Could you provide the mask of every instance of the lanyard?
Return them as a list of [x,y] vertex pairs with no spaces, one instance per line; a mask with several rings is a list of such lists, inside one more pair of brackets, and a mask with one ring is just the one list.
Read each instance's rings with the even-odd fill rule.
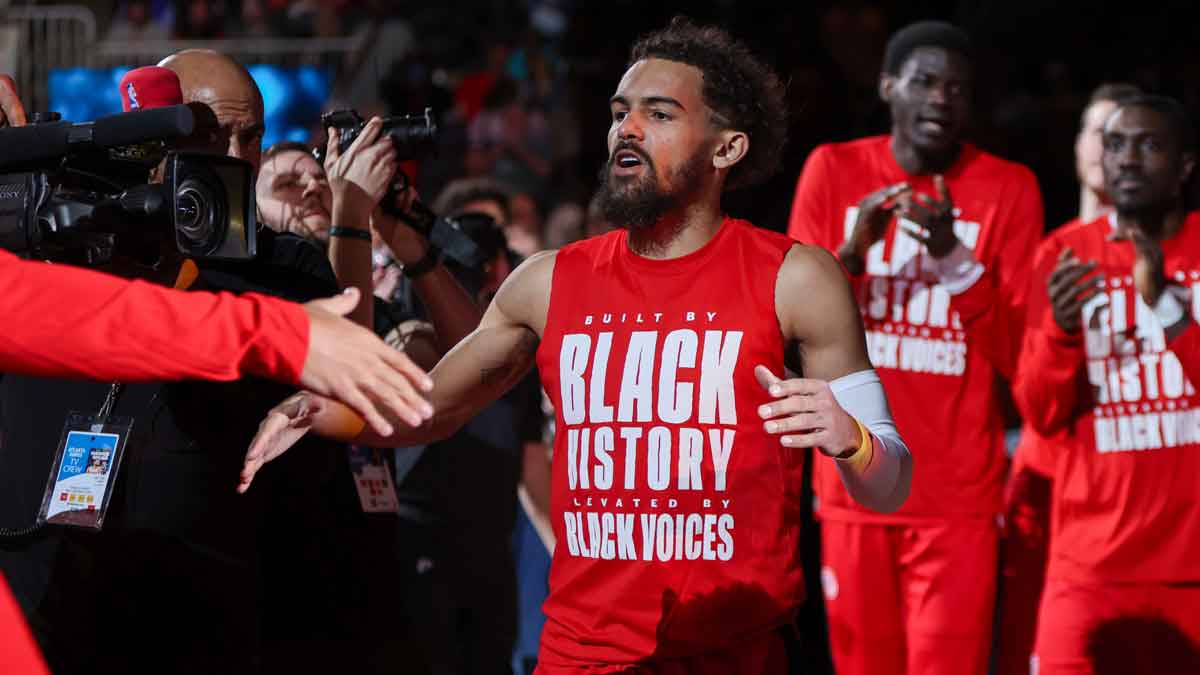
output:
[[123,392],[124,386],[122,383],[113,382],[110,386],[105,399],[98,414],[99,423],[107,423],[116,404]]

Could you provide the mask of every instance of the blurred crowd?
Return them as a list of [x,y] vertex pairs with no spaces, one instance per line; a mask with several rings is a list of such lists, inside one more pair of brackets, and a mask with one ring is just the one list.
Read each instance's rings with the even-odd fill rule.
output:
[[382,0],[121,0],[116,6],[107,38],[118,40],[161,39],[205,40],[231,38],[284,37],[302,38],[343,36],[388,8],[389,3]]
[[[426,192],[455,176],[495,173],[535,197],[537,212],[528,214],[552,242],[562,242],[563,231],[579,234],[593,177],[603,158],[602,136],[608,123],[605,103],[632,39],[681,10],[756,38],[754,45],[785,76],[793,114],[784,168],[769,184],[730,196],[728,209],[776,231],[785,228],[787,201],[806,156],[817,144],[887,131],[887,112],[877,97],[876,82],[885,40],[895,27],[930,14],[950,18],[977,36],[980,79],[972,136],[980,146],[1031,167],[1040,180],[1051,227],[1070,218],[1078,195],[1067,139],[1092,87],[1103,81],[1120,80],[1179,97],[1194,114],[1200,105],[1200,64],[1193,27],[1173,20],[1166,6],[1133,16],[1119,7],[1083,7],[1081,3],[990,2],[830,0],[743,11],[726,2],[649,6],[626,0],[604,3],[575,0],[505,0],[483,3],[458,1],[433,4],[376,0],[122,0],[111,5],[110,40],[371,36],[362,58],[338,72],[333,101],[377,112],[412,113],[433,105],[445,129],[438,167],[422,167]],[[1117,54],[1095,49],[1095,40],[1117,27],[1130,47]]]

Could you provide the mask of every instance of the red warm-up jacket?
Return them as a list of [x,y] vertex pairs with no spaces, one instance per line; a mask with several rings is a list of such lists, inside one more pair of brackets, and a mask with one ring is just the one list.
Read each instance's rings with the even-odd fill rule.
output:
[[232,381],[251,374],[291,384],[297,384],[307,355],[309,326],[307,314],[299,305],[257,294],[179,292],[141,281],[129,281],[89,270],[22,260],[0,250],[0,373],[130,382],[188,380]]

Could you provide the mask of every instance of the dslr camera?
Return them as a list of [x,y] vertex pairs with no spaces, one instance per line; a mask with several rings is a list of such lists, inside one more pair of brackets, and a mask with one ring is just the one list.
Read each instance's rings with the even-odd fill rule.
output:
[[[392,141],[399,161],[419,160],[436,155],[437,129],[431,108],[425,108],[423,115],[411,115],[391,116],[384,118],[381,133]],[[339,154],[344,154],[358,137],[367,122],[355,110],[345,109],[322,114],[323,127],[334,129],[337,133]],[[381,202],[382,209],[392,217],[407,218],[395,206],[398,194],[408,187],[409,179],[403,172],[397,172],[397,183],[393,184]],[[323,164],[325,158],[318,153],[318,160]],[[427,237],[429,232],[423,232]]]
[[[222,156],[182,151],[197,128],[216,124],[212,111],[196,103],[127,112],[79,124],[61,120],[56,113],[34,114],[28,126],[0,130],[0,240],[0,247],[22,256],[89,266],[105,265],[118,255],[149,265],[157,263],[165,247],[173,246],[184,256],[201,259],[247,260],[255,257],[257,228],[252,166],[247,162]],[[152,173],[161,165],[160,182],[151,182]]]
[[[452,261],[469,268],[481,265],[486,256],[474,239],[464,232],[463,225],[459,220],[440,217],[419,201],[414,201],[406,214],[396,207],[398,195],[408,187],[411,181],[402,171],[397,171],[397,179],[384,196],[380,205],[384,212],[407,223],[441,250]],[[381,135],[388,137],[394,145],[398,161],[419,160],[436,155],[438,131],[431,108],[425,108],[423,114],[383,117]],[[322,125],[337,132],[339,153],[345,154],[367,123],[355,110],[345,109],[322,114]],[[324,148],[318,148],[314,153],[319,163],[325,164]]]

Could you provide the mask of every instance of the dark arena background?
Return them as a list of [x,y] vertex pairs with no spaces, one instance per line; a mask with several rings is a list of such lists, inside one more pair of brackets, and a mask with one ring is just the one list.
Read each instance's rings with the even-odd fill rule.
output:
[[[1193,122],[1200,113],[1200,23],[1194,2],[1039,2],[1028,0],[761,2],[746,0],[666,2],[647,0],[422,0],[117,0],[109,2],[0,2],[0,73],[11,74],[28,112],[53,111],[76,123],[121,111],[119,83],[126,72],[187,48],[209,48],[228,54],[246,67],[263,94],[266,124],[262,148],[286,140],[318,148],[326,143],[319,116],[334,108],[354,108],[365,116],[415,114],[432,107],[440,129],[436,155],[405,166],[429,204],[449,182],[464,177],[494,177],[512,192],[509,245],[524,253],[560,247],[593,233],[596,175],[608,158],[609,100],[628,63],[630,45],[641,35],[666,25],[676,14],[724,28],[775,67],[786,84],[790,135],[780,171],[765,183],[725,195],[726,211],[776,232],[786,232],[798,175],[815,146],[889,132],[889,111],[878,95],[881,65],[889,35],[913,21],[936,18],[967,30],[975,49],[969,139],[984,150],[1032,168],[1042,193],[1047,233],[1076,216],[1081,201],[1074,152],[1080,117],[1091,93],[1101,83],[1124,82],[1180,100]],[[533,673],[550,559],[529,518],[519,510],[511,542],[518,595],[512,673]],[[789,654],[794,674],[833,674],[823,607],[818,522],[813,519],[811,486],[806,486],[801,546],[807,591]],[[263,633],[266,672],[307,672],[302,659],[276,655],[298,647],[267,627]],[[1200,651],[1183,642],[1178,662],[1194,663]],[[345,638],[344,649],[363,649],[352,636]],[[1006,424],[1015,432],[1021,423],[1012,411]],[[387,563],[375,563],[375,574],[388,575]],[[992,656],[992,673],[1008,675],[1000,666]],[[997,565],[1000,593],[1007,582]]]

